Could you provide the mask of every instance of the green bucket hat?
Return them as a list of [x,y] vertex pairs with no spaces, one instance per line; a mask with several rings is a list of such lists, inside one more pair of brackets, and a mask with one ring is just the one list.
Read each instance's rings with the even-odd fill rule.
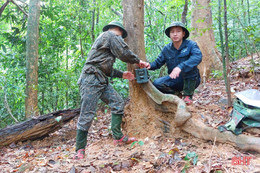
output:
[[123,32],[122,37],[122,38],[126,38],[127,36],[127,32],[121,23],[117,21],[113,21],[111,22],[107,25],[103,27],[103,32],[107,31],[107,29],[108,31],[111,26],[116,26],[122,29]]
[[184,24],[181,22],[175,21],[177,22],[173,22],[167,29],[166,27],[165,33],[170,39],[170,31],[171,27],[179,26],[182,27],[185,32],[185,35],[183,39],[185,39],[189,37],[189,32],[186,28]]

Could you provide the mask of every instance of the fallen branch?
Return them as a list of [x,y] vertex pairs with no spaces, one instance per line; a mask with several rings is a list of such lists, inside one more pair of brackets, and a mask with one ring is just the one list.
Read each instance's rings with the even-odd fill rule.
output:
[[12,143],[16,143],[20,141],[33,140],[45,137],[49,134],[58,130],[62,128],[64,124],[68,122],[72,119],[79,115],[80,109],[76,109],[72,110],[68,109],[69,110],[62,110],[45,115],[40,116],[40,117],[29,120],[26,121],[0,130],[0,146],[8,145]]

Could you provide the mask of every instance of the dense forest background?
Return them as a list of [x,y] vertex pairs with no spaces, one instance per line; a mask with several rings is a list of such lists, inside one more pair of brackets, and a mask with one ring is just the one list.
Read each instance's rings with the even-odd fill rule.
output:
[[[79,0],[73,1],[67,0],[61,1],[55,0],[41,1],[41,7],[39,29],[39,51],[38,102],[38,106],[40,114],[44,114],[58,110],[70,108],[78,108],[80,104],[79,92],[77,84],[77,80],[92,44],[97,36],[102,32],[103,26],[113,20],[122,20],[123,15],[123,11],[120,0]],[[25,119],[26,58],[26,43],[27,25],[28,1],[20,0],[13,0],[5,8],[0,17],[0,120],[0,129],[6,126]],[[259,11],[260,3],[256,0],[234,0],[227,2],[229,47],[229,57],[231,62],[254,53],[258,52],[260,46],[259,41]],[[174,20],[181,21],[185,1],[179,0],[145,0],[145,48],[147,61],[152,61],[157,57],[164,45],[171,41],[164,33],[165,28]],[[221,47],[219,21],[224,19],[222,15],[219,19],[219,14],[223,15],[223,4],[219,4],[219,0],[211,0],[211,5],[214,33],[218,50],[221,52]],[[128,98],[128,81],[119,79],[113,79],[112,85],[124,98]],[[189,30],[194,30],[191,26],[191,13],[192,1],[188,1],[188,9],[186,19],[186,24]],[[127,68],[125,64],[118,60],[113,68],[124,70]],[[212,69],[212,77],[221,77],[223,72]],[[160,75],[161,70],[151,73],[152,80]],[[8,2],[5,0],[1,0],[1,6]]]

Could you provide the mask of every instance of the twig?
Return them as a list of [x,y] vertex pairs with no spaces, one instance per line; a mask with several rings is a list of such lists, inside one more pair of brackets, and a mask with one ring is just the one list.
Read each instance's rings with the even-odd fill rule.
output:
[[8,112],[15,121],[17,124],[18,121],[13,115],[10,108],[8,104],[6,93],[5,91],[4,94],[5,98],[4,103],[6,108]]
[[9,1],[6,1],[2,7],[0,9],[0,18],[2,14],[2,13],[6,7],[9,3]]
[[23,0],[16,0],[18,1],[28,6],[28,4],[27,3],[22,1]]
[[19,8],[24,14],[28,19],[28,14],[15,2],[12,0],[8,0],[11,2]]
[[113,12],[122,19],[123,17],[123,15],[119,12],[117,11],[112,7],[109,8],[113,11],[111,12]]
[[216,137],[215,135],[213,146],[210,154],[209,163],[209,168],[208,173],[210,173],[211,168],[212,166],[212,162],[211,164],[212,160],[212,158],[211,160],[212,156],[213,150],[215,146],[216,138]]
[[225,166],[224,168],[227,173],[229,173],[229,172]]

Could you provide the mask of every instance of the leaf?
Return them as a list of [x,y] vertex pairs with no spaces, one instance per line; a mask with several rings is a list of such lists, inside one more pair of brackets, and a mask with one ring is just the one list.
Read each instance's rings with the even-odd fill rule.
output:
[[1,46],[4,52],[6,53],[6,47],[2,44]]
[[144,144],[144,142],[142,141],[135,141],[131,144],[131,148],[137,143],[141,146],[145,145]]
[[138,141],[138,144],[141,146],[145,145],[144,144],[144,142],[142,141]]
[[54,119],[58,122],[62,119],[62,116],[59,116]]
[[178,154],[179,150],[178,148],[174,148],[170,150],[168,154],[171,155],[175,155],[176,151]]
[[138,142],[136,141],[135,141],[131,144],[131,148]]
[[140,160],[136,158],[132,158],[130,159],[136,162],[140,162]]
[[186,170],[190,167],[190,163],[188,162],[187,161],[184,167],[181,172],[182,173],[186,173]]
[[185,160],[191,160],[192,158],[193,165],[196,165],[198,160],[198,155],[194,152],[190,152],[189,154],[188,152],[184,159]]
[[57,163],[53,160],[49,160],[48,164],[49,162],[49,164],[53,164],[53,165]]

